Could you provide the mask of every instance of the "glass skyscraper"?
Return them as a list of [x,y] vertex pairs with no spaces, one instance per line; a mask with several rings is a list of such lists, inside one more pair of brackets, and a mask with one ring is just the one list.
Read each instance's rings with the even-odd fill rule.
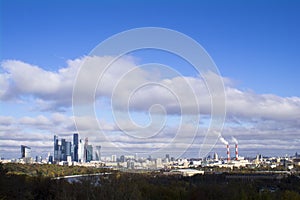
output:
[[77,162],[79,161],[78,156],[78,150],[79,140],[78,135],[79,134],[75,133],[73,135],[73,160]]
[[30,158],[31,156],[31,148],[27,146],[23,145],[21,145],[21,158]]

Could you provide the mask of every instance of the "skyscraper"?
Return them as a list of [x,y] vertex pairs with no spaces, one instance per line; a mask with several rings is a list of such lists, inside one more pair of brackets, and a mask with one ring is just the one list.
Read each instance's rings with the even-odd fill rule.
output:
[[93,160],[93,149],[92,145],[87,145],[86,152],[86,162],[89,162]]
[[79,134],[75,133],[73,135],[73,160],[77,162],[79,161],[78,156],[78,148],[79,142],[78,135]]
[[71,142],[67,141],[63,138],[60,140],[59,140],[57,135],[54,135],[54,160],[55,162],[66,161],[68,156],[72,156],[71,151],[72,153],[71,149],[72,145]]
[[54,135],[54,161],[59,161],[60,157],[59,156],[59,151],[58,136],[56,135]]
[[60,145],[61,149],[60,161],[66,161],[66,140],[65,139],[61,139],[61,147]]
[[101,146],[96,146],[95,149],[95,160],[97,161],[101,161]]
[[88,152],[87,150],[88,146],[88,139],[86,136],[84,143],[84,151],[83,162],[87,162],[87,160],[88,154],[87,156]]
[[21,145],[21,158],[30,158],[31,156],[31,148],[27,146],[23,145]]
[[166,162],[169,162],[170,160],[170,155],[168,154],[167,153],[165,158]]
[[67,157],[70,156],[72,157],[71,150],[71,146],[72,146],[71,142],[67,141],[66,143],[65,141],[65,156],[67,161]]
[[80,139],[78,145],[78,162],[84,162],[84,145],[83,140]]

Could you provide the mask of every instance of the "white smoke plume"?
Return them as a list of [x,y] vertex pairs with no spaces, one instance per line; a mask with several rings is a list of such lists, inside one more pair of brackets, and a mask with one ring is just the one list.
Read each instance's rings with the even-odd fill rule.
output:
[[236,138],[232,136],[232,141],[236,144],[238,144],[238,142]]
[[220,140],[220,141],[226,145],[228,145],[228,141],[226,141],[221,135]]

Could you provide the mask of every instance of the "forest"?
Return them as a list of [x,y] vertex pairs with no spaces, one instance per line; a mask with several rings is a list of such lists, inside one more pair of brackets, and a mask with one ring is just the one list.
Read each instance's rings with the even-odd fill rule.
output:
[[198,175],[191,177],[185,177],[178,175],[172,175],[166,176],[159,172],[139,173],[132,173],[116,171],[110,171],[112,173],[101,176],[94,176],[82,177],[72,181],[65,179],[56,180],[52,177],[76,173],[81,174],[101,172],[109,172],[108,169],[98,169],[82,167],[74,167],[51,165],[36,165],[2,164],[0,163],[0,199],[40,199],[77,199],[126,199],[130,200],[147,199],[210,199],[234,200],[267,199],[280,199],[287,200],[300,199],[300,181],[299,177],[292,175],[279,179],[275,178],[271,179],[229,179],[226,173],[220,174],[214,174]]

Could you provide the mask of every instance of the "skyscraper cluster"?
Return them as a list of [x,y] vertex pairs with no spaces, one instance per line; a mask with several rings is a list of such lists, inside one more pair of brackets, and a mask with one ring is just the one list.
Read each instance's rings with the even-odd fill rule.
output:
[[73,145],[70,141],[66,141],[63,137],[60,141],[57,135],[54,135],[54,162],[67,161],[85,162],[89,162],[94,159],[93,158],[93,146],[88,144],[88,138],[85,138],[85,140],[80,139],[78,134],[74,132],[73,137]]

